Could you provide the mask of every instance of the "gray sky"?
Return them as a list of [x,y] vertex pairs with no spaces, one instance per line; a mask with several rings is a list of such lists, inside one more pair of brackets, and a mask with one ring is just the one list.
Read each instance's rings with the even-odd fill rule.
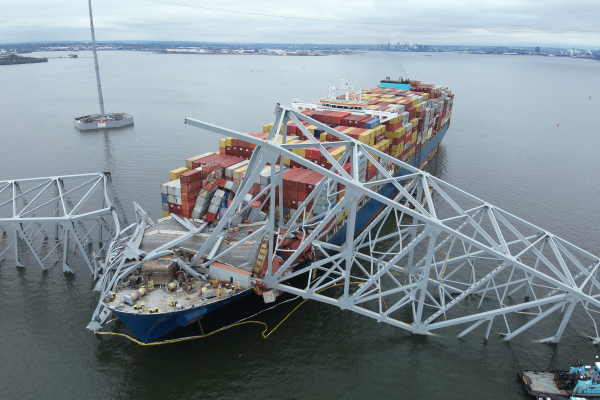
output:
[[[289,43],[383,44],[389,43],[523,45],[600,48],[600,1],[580,1],[462,0],[449,1],[435,0],[420,1],[338,0],[254,0],[250,1],[230,0],[92,0],[97,40],[142,40]],[[90,40],[87,0],[0,0],[0,43],[32,41]],[[293,18],[273,17],[259,14],[279,15]],[[509,27],[517,29],[500,29],[492,27]],[[229,12],[214,9],[236,11]]]

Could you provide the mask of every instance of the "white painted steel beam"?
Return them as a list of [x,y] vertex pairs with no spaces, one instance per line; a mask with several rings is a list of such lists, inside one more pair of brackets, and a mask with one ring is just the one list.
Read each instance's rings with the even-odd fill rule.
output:
[[[290,217],[290,222],[279,226],[286,228],[283,232],[276,230],[274,206],[270,207],[268,224],[264,228],[269,237],[269,272],[261,279],[267,286],[356,312],[419,334],[429,334],[433,330],[471,323],[460,335],[465,335],[487,321],[485,337],[488,337],[496,316],[503,316],[507,340],[535,326],[542,319],[549,320],[569,297],[569,308],[559,324],[557,338],[561,337],[578,301],[600,312],[600,287],[595,275],[600,265],[598,257],[427,173],[353,139],[295,110],[277,105],[275,122],[268,138],[264,140],[187,117],[186,124],[255,144],[255,152],[268,151],[270,161],[285,157],[324,176],[325,188],[334,184],[344,185],[342,201],[331,204],[316,218],[299,218],[312,211],[303,203]],[[288,230],[295,228],[294,233],[302,236],[302,242],[274,274],[271,269],[272,260]],[[380,202],[382,208],[362,232],[355,236],[353,231],[359,212],[354,198]],[[286,133],[278,137],[282,122],[290,119],[305,134],[311,143],[289,144]],[[359,157],[365,158],[377,167],[378,177],[372,182],[361,182],[358,178]],[[330,169],[324,168],[291,151],[315,147],[331,165]],[[318,142],[300,121],[305,121],[341,140],[337,142]],[[320,277],[301,288],[286,286],[288,279],[319,270]],[[296,261],[307,248],[321,255],[320,259],[292,272]],[[342,168],[346,159],[335,160],[326,150],[332,146],[346,146],[345,156],[352,165],[350,175]],[[345,235],[338,234],[341,245],[326,243],[342,228],[329,226],[346,212]],[[273,173],[270,197],[272,206],[276,195],[281,199],[282,188],[276,185]],[[528,321],[510,317],[526,309],[535,311]],[[383,196],[378,190],[383,185],[392,185],[393,198]],[[321,293],[316,292],[333,285],[342,287]],[[208,243],[195,257],[199,258],[210,248]],[[480,305],[477,310],[467,305],[475,299]],[[243,197],[249,188],[244,188],[236,196]],[[437,321],[441,315],[447,316],[444,322]],[[211,237],[220,235],[217,228]],[[551,246],[543,246],[547,239]]]

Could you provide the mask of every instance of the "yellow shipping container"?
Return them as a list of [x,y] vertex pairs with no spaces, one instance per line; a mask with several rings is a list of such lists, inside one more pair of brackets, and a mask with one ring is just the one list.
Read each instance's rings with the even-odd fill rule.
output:
[[354,127],[350,127],[348,128],[343,131],[341,132],[345,134],[346,134],[350,132],[355,129]]
[[[269,133],[272,128],[274,124],[275,123],[269,123],[271,124],[264,125],[263,128],[263,133]],[[283,124],[282,123],[280,133],[282,132],[283,128]]]
[[168,217],[170,215],[169,211],[167,211],[163,210],[162,213],[163,218]]
[[413,119],[409,121],[409,122],[413,124],[413,128],[415,128],[416,129],[418,125],[419,119],[420,118],[413,118]]
[[374,132],[374,136],[378,136],[385,133],[386,126],[381,124],[379,125],[373,129],[375,133]]
[[244,165],[244,166],[237,169],[233,171],[232,176],[233,180],[237,180],[241,181],[242,177],[243,179],[243,174],[246,170],[248,166],[249,165]]
[[387,131],[385,132],[385,136],[386,138],[397,139],[402,137],[405,136],[406,132],[406,128],[405,127],[401,127],[394,131]]
[[285,157],[284,160],[284,165],[288,167],[291,165],[291,160],[289,158]]
[[311,125],[307,125],[309,126],[306,126],[306,128],[314,137],[314,132],[316,128],[317,130],[316,126]]
[[373,105],[369,106],[366,107],[366,108],[371,110],[375,110],[379,108],[379,106]]
[[359,135],[358,140],[363,143],[368,144],[369,144],[371,140],[371,136],[369,132],[364,132],[360,134]]
[[399,122],[401,117],[400,116],[396,116],[398,117],[395,117],[389,120],[389,124],[393,125]]
[[424,100],[428,100],[429,98],[429,93],[423,93],[422,96]]
[[226,146],[226,139],[220,139],[219,142],[219,147],[221,148],[225,148]]
[[264,125],[263,128],[263,133],[269,133],[274,124],[275,123],[269,123],[271,124]]
[[178,168],[169,172],[169,177],[170,181],[173,181],[179,179],[181,174],[185,172],[189,171],[189,169],[184,167],[180,167],[182,168]]
[[227,147],[231,147],[232,145],[232,140],[233,138],[231,137],[229,137],[225,139],[226,141],[226,145]]
[[418,111],[422,109],[423,108],[423,104],[422,103],[418,103],[415,107],[416,111]]
[[327,134],[326,132],[322,132],[320,135],[320,140],[325,142],[326,140],[327,142]]
[[332,157],[336,160],[339,160],[341,156],[342,156],[346,149],[345,147],[341,147],[334,150],[330,153]]
[[385,98],[391,98],[395,96],[391,94],[385,94],[387,95],[383,95],[380,97]]
[[[296,153],[301,157],[305,158],[306,156],[306,149],[302,148],[300,149],[295,149],[299,152]],[[311,143],[310,140],[306,140],[306,141],[299,142],[301,141],[297,141],[295,142],[304,143]]]
[[380,142],[382,145],[382,149],[383,149],[382,151],[386,149],[391,145],[391,141],[389,139],[385,139]]

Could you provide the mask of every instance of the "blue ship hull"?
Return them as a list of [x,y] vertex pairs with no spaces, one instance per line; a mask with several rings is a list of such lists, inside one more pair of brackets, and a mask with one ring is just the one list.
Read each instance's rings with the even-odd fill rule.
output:
[[184,310],[165,313],[151,314],[136,314],[126,313],[116,310],[112,312],[123,322],[139,337],[142,342],[147,343],[154,341],[177,328],[184,327],[200,318],[200,317],[255,293],[251,288],[226,299],[211,303],[205,306]]
[[[145,343],[154,341],[177,328],[184,327],[202,316],[240,300],[255,292],[251,290],[247,290],[230,298],[211,303],[206,306],[167,313],[151,314],[135,314],[125,313],[115,310],[116,316],[123,322]],[[355,230],[355,235],[359,234],[375,217],[384,207],[381,202],[371,199],[357,212]],[[431,139],[409,163],[418,164],[427,160],[438,147],[447,131],[449,125],[447,125]],[[339,230],[328,242],[337,245],[344,244],[347,225],[343,225]],[[378,192],[386,197],[391,198],[397,193],[397,189],[391,184],[387,184]],[[406,170],[400,170],[395,176],[405,175],[410,172]]]

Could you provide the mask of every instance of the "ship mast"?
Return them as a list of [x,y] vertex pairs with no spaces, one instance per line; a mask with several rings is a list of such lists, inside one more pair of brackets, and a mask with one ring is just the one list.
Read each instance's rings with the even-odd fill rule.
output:
[[91,0],[88,0],[89,8],[90,23],[91,31],[92,45],[96,76],[98,93],[101,115],[102,118],[105,118],[105,113],[101,85],[97,55],[95,39],[92,11]]

